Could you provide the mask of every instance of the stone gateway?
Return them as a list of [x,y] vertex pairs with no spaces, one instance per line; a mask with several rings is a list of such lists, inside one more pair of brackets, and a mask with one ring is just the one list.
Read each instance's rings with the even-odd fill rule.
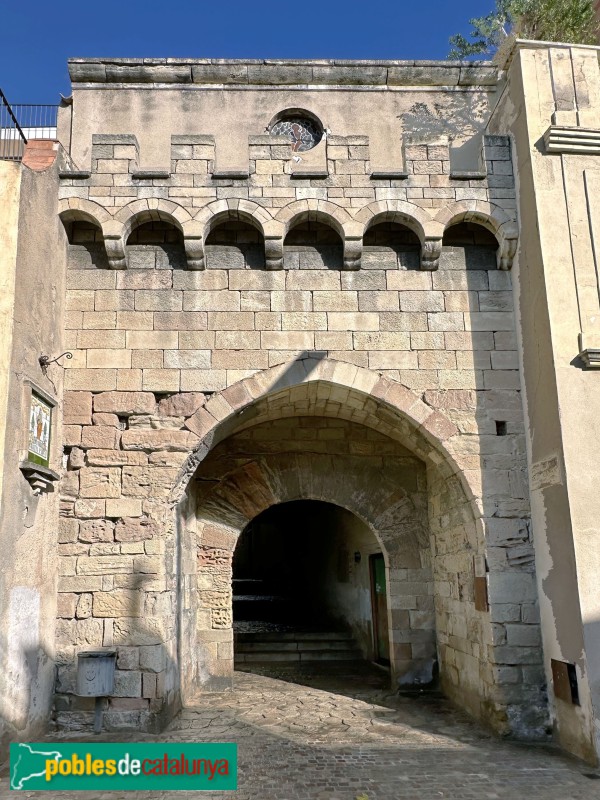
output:
[[[367,659],[386,667],[392,689],[438,686],[452,702],[500,733],[539,739],[552,729],[562,747],[593,762],[600,751],[600,624],[597,447],[599,401],[595,393],[600,311],[596,258],[599,225],[600,79],[597,48],[522,42],[503,71],[489,63],[74,59],[68,63],[74,92],[59,108],[56,142],[29,142],[22,162],[0,161],[3,284],[1,313],[3,466],[1,521],[6,563],[2,584],[0,688],[5,742],[42,732],[50,719],[61,728],[89,729],[95,702],[76,693],[79,652],[116,650],[114,689],[106,702],[105,727],[155,732],[207,692],[231,691],[234,667],[260,662]],[[31,398],[41,398],[52,422],[48,463],[34,464],[27,454]],[[73,358],[49,362],[67,350]]]

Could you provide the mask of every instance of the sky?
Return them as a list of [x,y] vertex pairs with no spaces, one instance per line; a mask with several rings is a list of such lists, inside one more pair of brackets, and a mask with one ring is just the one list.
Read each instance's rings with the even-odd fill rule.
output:
[[468,33],[468,19],[490,12],[494,0],[408,0],[357,2],[346,0],[315,0],[308,2],[277,0],[174,0],[161,2],[134,0],[5,0],[0,6],[0,86],[11,103],[58,103],[60,94],[71,94],[66,60],[71,57],[310,58],[365,59],[445,59],[449,50],[448,37],[457,32]]

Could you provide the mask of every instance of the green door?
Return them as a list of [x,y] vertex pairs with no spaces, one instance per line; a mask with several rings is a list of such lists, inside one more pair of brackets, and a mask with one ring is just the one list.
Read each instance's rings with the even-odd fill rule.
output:
[[370,555],[372,608],[373,620],[375,660],[380,663],[389,664],[389,640],[385,562],[382,554]]

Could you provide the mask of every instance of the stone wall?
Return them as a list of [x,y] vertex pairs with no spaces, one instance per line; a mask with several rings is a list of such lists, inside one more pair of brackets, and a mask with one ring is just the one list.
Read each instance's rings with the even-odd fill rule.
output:
[[[525,417],[529,464],[530,491],[546,669],[554,730],[561,745],[579,756],[597,762],[600,749],[600,596],[597,589],[600,558],[597,530],[600,508],[596,489],[598,424],[597,349],[600,342],[597,266],[599,211],[597,204],[598,154],[600,150],[600,77],[597,48],[557,44],[552,46],[523,42],[516,48],[510,66],[506,91],[491,121],[491,131],[511,132],[519,178],[520,245],[514,269],[517,326],[523,367]],[[560,691],[553,678],[552,661],[574,669],[578,698]]]
[[[63,353],[66,249],[66,238],[58,216],[58,176],[66,161],[56,142],[47,142],[39,149],[34,140],[27,145],[25,164],[0,161],[0,274],[0,317],[2,350],[0,380],[2,407],[0,414],[0,529],[2,533],[2,568],[0,578],[0,763],[5,761],[9,741],[33,741],[45,731],[51,714],[55,675],[54,655],[55,651],[58,491],[37,492],[20,467],[27,458],[31,389],[54,401],[49,466],[57,478],[62,465],[62,443],[60,398],[62,391],[62,370],[56,363],[43,370],[38,360],[43,353],[52,358]],[[41,148],[44,157],[35,157]]]
[[[229,685],[232,665],[228,564],[238,532],[269,504],[305,496],[335,502],[343,487],[317,487],[345,461],[345,493],[385,544],[389,579],[399,601],[390,610],[398,676],[404,662],[431,650],[431,625],[422,643],[400,641],[412,614],[431,615],[429,591],[417,591],[409,570],[433,570],[438,648],[444,685],[451,696],[500,730],[538,731],[543,714],[542,677],[522,665],[539,666],[532,554],[526,493],[523,427],[509,266],[518,243],[510,142],[501,135],[480,139],[485,170],[458,173],[447,141],[429,129],[404,141],[402,170],[376,171],[371,165],[371,138],[361,129],[328,136],[314,149],[320,165],[302,174],[286,141],[245,130],[248,152],[245,170],[227,174],[218,166],[219,148],[211,134],[172,133],[169,170],[140,169],[141,118],[131,112],[126,123],[113,119],[112,131],[91,135],[74,127],[74,151],[90,153],[91,171],[63,173],[60,213],[70,236],[67,302],[67,344],[75,354],[65,374],[65,438],[70,464],[63,486],[59,634],[61,723],[87,707],[72,697],[74,660],[81,646],[118,646],[118,685],[107,718],[109,725],[155,726],[203,684]],[[189,480],[218,443],[247,425],[306,415],[358,422],[407,447],[428,469],[430,543],[425,558],[403,563],[402,533],[420,534],[411,506],[383,480],[380,494],[364,491],[366,455],[314,454],[304,463],[302,493],[290,497],[298,461],[284,466],[281,453],[216,484],[212,496],[200,504]],[[77,92],[74,106],[98,102],[89,119],[97,118],[108,91],[100,80],[97,92]],[[475,605],[475,556],[489,595],[490,613]],[[236,86],[224,91],[228,102],[244,106],[247,96]],[[187,675],[178,662],[178,646],[197,641],[186,658]],[[468,99],[456,93],[451,101],[466,110]],[[401,89],[393,102],[408,102]],[[284,96],[269,92],[269,105]],[[309,95],[322,104],[324,91]]]

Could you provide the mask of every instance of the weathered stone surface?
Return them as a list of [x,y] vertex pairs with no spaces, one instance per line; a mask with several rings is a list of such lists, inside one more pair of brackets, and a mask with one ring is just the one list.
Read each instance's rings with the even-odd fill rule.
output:
[[89,448],[96,449],[105,449],[109,450],[117,447],[121,433],[115,427],[107,426],[101,426],[93,425],[84,427],[82,430],[81,447],[85,449]]
[[87,468],[80,470],[80,496],[83,498],[115,498],[120,496],[121,492],[121,470],[116,468],[109,468]]
[[137,617],[142,616],[142,596],[139,592],[121,589],[108,592],[98,592],[93,595],[93,613],[95,617]]
[[85,452],[78,447],[74,447],[71,451],[69,455],[69,462],[68,460],[69,469],[76,470],[74,469],[79,469],[85,466]]
[[73,543],[77,541],[79,528],[79,524],[78,520],[69,518],[61,517],[59,520],[59,537],[58,539],[59,543]]
[[423,398],[426,403],[436,409],[469,411],[473,411],[477,406],[477,392],[470,390],[451,390],[441,391],[429,390],[424,393]]
[[198,442],[198,437],[189,431],[183,431],[166,429],[158,430],[136,428],[123,432],[121,444],[124,450],[135,450],[152,451],[156,450],[190,452]]
[[139,664],[139,649],[136,647],[119,647],[117,650],[117,667],[121,670],[133,670],[138,668]]
[[87,462],[88,466],[108,466],[143,465],[147,463],[148,459],[147,455],[141,452],[117,450],[93,449],[87,451]]
[[65,425],[90,425],[92,421],[92,394],[88,391],[68,391],[64,393],[63,404],[63,421]]
[[195,413],[205,402],[206,396],[200,392],[189,392],[171,395],[170,397],[164,398],[159,401],[158,409],[158,413],[165,416],[182,417],[188,417]]
[[124,671],[116,670],[114,688],[113,692],[115,697],[141,697],[141,674],[139,671],[131,670]]
[[128,416],[134,414],[154,413],[156,403],[154,395],[149,392],[116,392],[103,392],[94,396],[94,411],[112,413],[121,416]]
[[142,505],[140,500],[132,498],[123,497],[118,499],[107,499],[106,504],[106,516],[111,518],[130,517],[142,516]]
[[166,668],[167,660],[165,648],[163,645],[156,645],[152,646],[142,646],[139,651],[140,667],[156,673],[162,672]]
[[170,430],[175,430],[182,429],[184,425],[184,418],[180,416],[169,417],[157,415],[137,415],[131,417],[129,423],[129,429],[145,428],[155,430],[165,429]]
[[71,618],[75,617],[75,611],[78,597],[76,594],[66,593],[59,593],[57,596],[57,617],[62,618]]
[[90,543],[101,542],[112,542],[114,539],[114,523],[106,519],[98,518],[100,519],[82,520],[79,525],[79,541]]
[[90,575],[109,575],[117,573],[131,573],[133,570],[132,556],[98,556],[96,557],[80,557],[78,565],[78,573],[85,576]]
[[101,413],[93,413],[92,418],[92,424],[102,426],[110,426],[120,428],[121,426],[118,416],[116,414],[100,412]]
[[155,466],[153,467],[124,467],[123,472],[123,495],[139,498],[166,498],[175,484],[178,473],[178,469]]
[[88,593],[80,594],[78,601],[77,600],[76,617],[79,619],[86,619],[92,617],[92,599],[93,595]]
[[61,644],[78,647],[89,646],[96,648],[102,646],[103,636],[103,624],[102,620],[89,618],[81,620],[61,620],[57,621],[56,634],[57,642]]
[[152,645],[161,644],[165,641],[166,631],[164,621],[158,618],[146,617],[142,618],[119,618],[114,621],[113,630],[113,639],[115,645]]
[[118,521],[115,530],[115,540],[123,542],[132,542],[141,541],[153,538],[157,532],[155,523],[146,517],[141,517],[137,518],[125,518]]

